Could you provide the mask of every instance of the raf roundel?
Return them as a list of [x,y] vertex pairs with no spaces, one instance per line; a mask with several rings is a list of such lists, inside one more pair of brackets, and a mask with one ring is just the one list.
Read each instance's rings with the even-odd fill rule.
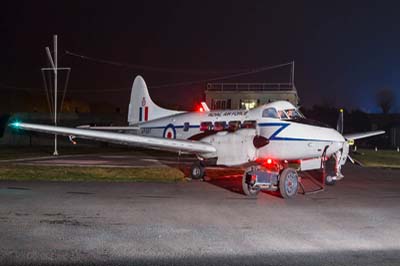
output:
[[176,131],[173,125],[171,124],[170,124],[166,126],[163,133],[163,137],[166,138],[171,139],[175,139],[176,137]]

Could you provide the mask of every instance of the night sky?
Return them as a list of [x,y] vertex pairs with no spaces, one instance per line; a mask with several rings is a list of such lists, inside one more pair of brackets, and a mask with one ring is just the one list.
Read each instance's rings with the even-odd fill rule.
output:
[[[138,74],[143,75],[156,102],[172,105],[179,104],[190,108],[194,99],[202,98],[205,82],[183,86],[156,87],[159,85],[206,79],[226,75],[215,71],[232,71],[285,63],[294,60],[296,64],[296,75],[295,82],[303,105],[309,107],[315,104],[326,104],[348,108],[360,108],[365,111],[375,112],[379,111],[374,99],[377,90],[383,87],[392,88],[397,94],[394,111],[400,112],[399,94],[400,76],[400,6],[397,2],[381,1],[348,1],[329,3],[325,1],[125,1],[11,1],[2,3],[0,21],[1,38],[0,91],[10,90],[7,86],[43,90],[40,68],[46,65],[45,46],[52,46],[52,34],[59,34],[60,66],[73,67],[67,97],[94,102],[108,102],[126,108],[133,79]],[[289,80],[290,68],[284,68],[278,71],[265,72],[246,77],[247,81],[276,82]],[[64,54],[66,50],[87,56],[116,62],[162,68],[170,71],[159,71],[98,63]]]

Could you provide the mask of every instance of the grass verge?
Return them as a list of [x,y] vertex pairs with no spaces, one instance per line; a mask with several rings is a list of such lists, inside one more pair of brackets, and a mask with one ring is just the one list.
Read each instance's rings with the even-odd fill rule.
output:
[[56,167],[34,166],[12,165],[0,165],[0,180],[7,180],[28,181],[35,180],[58,181],[97,181],[120,182],[175,182],[183,180],[184,174],[177,169],[173,168],[103,168],[97,167],[93,168],[87,167]]
[[[52,156],[54,149],[53,147],[47,146],[35,147],[37,146],[29,147],[20,147],[0,147],[0,160],[8,160],[26,158]],[[89,154],[98,153],[100,149],[95,147],[80,147],[73,146],[69,147],[60,147],[59,150],[61,155],[85,154]],[[116,149],[105,149],[106,152],[111,151],[111,152],[120,151]]]
[[[68,155],[91,154],[116,154],[137,155],[144,154],[161,156],[159,155],[172,156],[177,156],[176,153],[167,152],[151,150],[147,149],[134,147],[114,146],[107,147],[85,146],[76,145],[76,146],[70,145],[72,146],[65,146],[59,147],[59,155]],[[52,156],[53,154],[54,148],[50,146],[31,146],[33,147],[25,146],[20,147],[18,146],[14,147],[0,146],[0,160],[10,160],[27,158],[42,157]]]
[[355,159],[361,162],[364,166],[371,167],[379,167],[396,168],[400,168],[400,155],[397,151],[385,150],[379,150],[376,152],[373,150],[361,149],[356,153],[352,153],[351,156]]

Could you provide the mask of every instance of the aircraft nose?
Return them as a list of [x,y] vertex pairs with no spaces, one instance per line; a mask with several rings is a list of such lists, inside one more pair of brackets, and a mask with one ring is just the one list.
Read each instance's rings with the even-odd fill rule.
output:
[[258,149],[267,145],[268,143],[269,145],[269,140],[266,138],[262,136],[256,135],[253,139],[253,143],[254,147]]

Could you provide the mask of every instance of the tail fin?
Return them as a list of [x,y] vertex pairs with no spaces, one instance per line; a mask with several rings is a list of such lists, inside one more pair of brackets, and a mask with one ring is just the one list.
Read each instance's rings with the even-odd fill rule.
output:
[[134,81],[132,88],[131,96],[128,113],[128,121],[129,125],[147,121],[171,115],[181,113],[181,111],[170,110],[162,108],[155,104],[150,97],[146,84],[144,80],[141,76],[137,76]]

